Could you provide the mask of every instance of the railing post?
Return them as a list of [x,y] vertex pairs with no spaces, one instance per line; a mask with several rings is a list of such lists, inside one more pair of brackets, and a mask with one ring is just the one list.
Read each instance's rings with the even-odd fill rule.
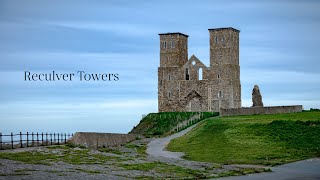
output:
[[13,133],[11,131],[11,143],[12,149],[14,149],[13,144]]
[[42,135],[42,139],[41,140],[42,144],[41,144],[43,147],[43,132],[40,134]]
[[55,132],[54,135],[53,141],[55,144]]
[[37,134],[37,146],[39,146],[39,145],[38,132],[37,132],[36,136]]
[[65,145],[66,143],[66,136],[67,136],[65,132]]
[[0,133],[0,150],[2,150],[2,133]]
[[32,131],[32,145],[34,148],[34,133]]
[[48,135],[46,131],[46,145],[48,145]]
[[22,133],[20,131],[20,147],[23,148],[22,139]]
[[29,137],[28,139],[29,133],[27,131],[27,148],[29,145]]
[[52,133],[50,133],[50,138],[51,144],[52,146]]
[[57,133],[58,135],[58,146],[59,144],[59,133]]

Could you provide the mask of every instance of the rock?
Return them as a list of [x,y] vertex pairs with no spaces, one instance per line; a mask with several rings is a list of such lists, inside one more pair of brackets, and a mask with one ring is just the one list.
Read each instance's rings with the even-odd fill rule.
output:
[[255,85],[252,92],[252,100],[253,104],[252,107],[262,107],[263,105],[262,98],[259,87],[258,85]]

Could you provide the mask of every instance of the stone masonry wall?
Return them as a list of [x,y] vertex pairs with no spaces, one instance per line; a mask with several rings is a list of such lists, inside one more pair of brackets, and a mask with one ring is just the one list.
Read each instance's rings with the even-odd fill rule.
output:
[[126,134],[106,133],[100,133],[82,132],[78,132],[68,141],[70,142],[77,145],[81,145],[90,148],[104,147],[115,146],[122,145],[134,140],[138,137],[142,136],[140,135],[130,134]]
[[220,111],[220,115],[221,117],[226,116],[248,115],[261,114],[274,114],[289,113],[302,112],[302,105],[295,105],[293,106],[279,106],[261,107],[253,107],[239,108],[225,109],[221,108]]
[[160,66],[158,69],[158,112],[183,112],[187,111],[202,112],[211,111],[218,112],[220,108],[241,108],[241,90],[240,77],[239,54],[239,30],[232,28],[218,28],[216,29],[209,29],[210,37],[210,67],[206,67],[197,57],[193,55],[188,59],[188,35],[180,33],[168,33],[160,34]]

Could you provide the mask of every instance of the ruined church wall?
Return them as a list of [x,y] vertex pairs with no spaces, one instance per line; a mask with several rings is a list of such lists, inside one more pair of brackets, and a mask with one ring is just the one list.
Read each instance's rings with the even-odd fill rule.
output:
[[248,115],[261,114],[276,114],[289,113],[302,112],[302,105],[295,105],[293,106],[279,106],[261,107],[253,107],[239,108],[225,109],[221,108],[220,111],[220,115],[221,117],[226,116]]

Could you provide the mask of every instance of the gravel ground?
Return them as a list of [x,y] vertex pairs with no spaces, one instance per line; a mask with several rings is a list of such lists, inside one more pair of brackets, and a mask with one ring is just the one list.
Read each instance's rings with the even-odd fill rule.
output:
[[193,128],[193,126],[181,132],[165,138],[156,138],[152,139],[148,138],[137,140],[123,146],[104,148],[96,150],[88,149],[83,149],[79,147],[71,147],[63,145],[59,146],[46,146],[24,148],[0,151],[0,179],[80,179],[152,179],[161,179],[165,178],[174,179],[198,179],[218,177],[223,176],[238,175],[257,172],[263,172],[268,168],[263,166],[241,165],[223,165],[215,163],[198,162],[185,160],[179,157],[184,153],[174,153],[163,150],[164,148],[171,139],[181,136]]

